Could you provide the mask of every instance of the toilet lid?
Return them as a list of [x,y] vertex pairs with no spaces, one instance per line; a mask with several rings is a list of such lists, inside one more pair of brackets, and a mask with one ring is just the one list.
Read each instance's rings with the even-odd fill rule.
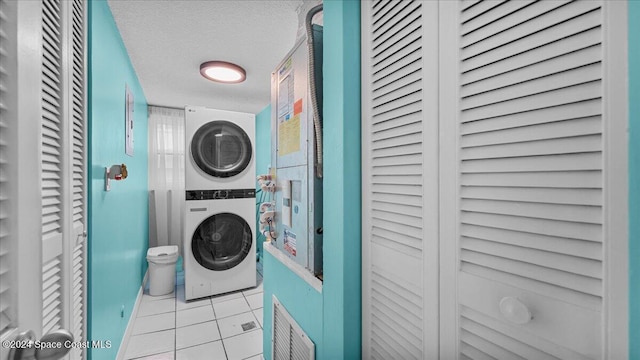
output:
[[149,248],[147,254],[148,258],[149,257],[168,256],[177,254],[178,250],[178,246],[174,245],[170,245],[172,246],[164,246]]

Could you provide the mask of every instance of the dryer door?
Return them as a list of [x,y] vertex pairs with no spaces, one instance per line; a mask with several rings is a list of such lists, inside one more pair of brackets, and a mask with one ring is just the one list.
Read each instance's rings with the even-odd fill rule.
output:
[[200,127],[194,134],[190,144],[191,156],[195,164],[204,172],[214,177],[224,178],[233,176],[239,174],[249,165],[252,155],[252,145],[249,137],[243,129],[237,125],[231,122],[222,120],[215,120],[207,123]]
[[216,271],[222,271],[230,269],[241,263],[245,259],[251,248],[253,236],[249,224],[240,216],[230,213],[220,213],[209,217],[202,222],[196,229],[192,237],[191,246],[192,252],[194,257],[199,264],[208,269]]

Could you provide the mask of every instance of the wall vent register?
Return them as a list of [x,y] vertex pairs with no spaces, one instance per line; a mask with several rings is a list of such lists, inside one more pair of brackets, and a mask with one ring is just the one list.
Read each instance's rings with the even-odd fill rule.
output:
[[272,311],[273,316],[272,347],[272,359],[277,360],[315,360],[315,345],[275,296],[272,296],[272,302],[273,306]]

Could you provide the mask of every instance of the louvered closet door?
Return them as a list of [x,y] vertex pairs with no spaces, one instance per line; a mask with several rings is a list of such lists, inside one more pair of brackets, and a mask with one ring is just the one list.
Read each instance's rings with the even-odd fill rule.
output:
[[422,154],[437,145],[437,96],[433,96],[437,88],[437,52],[425,50],[427,46],[437,45],[437,16],[437,2],[399,1],[362,1],[363,101],[362,105],[363,185],[363,359],[422,359],[437,354],[437,336],[428,327],[438,326],[429,313],[437,303],[425,297],[425,292],[433,293],[434,288],[427,288],[437,283],[437,268],[426,269],[437,264],[437,252],[427,251],[437,239],[437,190],[434,196],[432,184],[437,173],[424,173],[425,168],[437,165],[431,156]]
[[[600,359],[603,353],[603,142],[603,13],[601,1],[463,1],[458,4],[458,60],[457,163],[456,175],[457,209],[456,234],[449,233],[457,239],[458,355],[462,359]],[[515,306],[524,306],[517,315],[508,313]],[[526,308],[534,318],[527,317]]]
[[[40,36],[33,36],[40,33],[42,9],[39,2],[0,1],[0,310],[0,340],[11,340],[20,332],[32,329],[38,332],[42,329],[42,269],[41,257],[42,239],[40,182],[41,163],[40,134],[41,43]],[[7,359],[10,349],[0,345],[0,359]]]
[[[7,340],[24,331],[33,330],[37,339],[44,334],[63,328],[71,331],[77,341],[86,340],[84,321],[85,305],[85,242],[84,235],[85,213],[85,145],[84,4],[81,0],[8,1],[0,0],[0,74],[2,82],[0,86],[0,169],[5,170],[0,175],[0,278],[0,339]],[[83,351],[73,350],[71,359],[84,358]],[[5,360],[9,350],[1,348],[0,359]]]
[[[55,0],[46,0],[42,2],[43,19],[42,108],[42,180],[43,286],[42,334],[61,328],[69,330],[77,341],[85,340],[85,253],[85,190],[86,186],[85,171],[85,94],[84,3],[80,0],[67,1]],[[84,350],[72,349],[71,359],[84,358]]]
[[575,359],[626,358],[627,340],[627,179],[626,2],[580,1],[378,1],[362,1],[363,307],[363,358],[395,359],[422,358],[461,359]]

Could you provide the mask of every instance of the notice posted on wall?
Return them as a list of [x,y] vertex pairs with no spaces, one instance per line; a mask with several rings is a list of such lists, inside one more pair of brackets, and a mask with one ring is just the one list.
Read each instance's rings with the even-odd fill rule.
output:
[[279,144],[278,151],[280,156],[281,156],[300,151],[300,115],[296,115],[280,122],[278,130]]
[[284,249],[288,252],[293,256],[296,256],[296,234],[291,232],[291,231],[285,229],[284,234]]
[[294,74],[290,73],[280,81],[278,88],[278,112],[277,114],[279,118],[283,118],[291,113],[293,109],[294,89]]
[[292,71],[279,82],[278,93],[278,155],[283,156],[300,151],[300,131],[301,127],[300,120],[300,111],[295,111],[302,106],[302,102],[294,103],[294,76]]

